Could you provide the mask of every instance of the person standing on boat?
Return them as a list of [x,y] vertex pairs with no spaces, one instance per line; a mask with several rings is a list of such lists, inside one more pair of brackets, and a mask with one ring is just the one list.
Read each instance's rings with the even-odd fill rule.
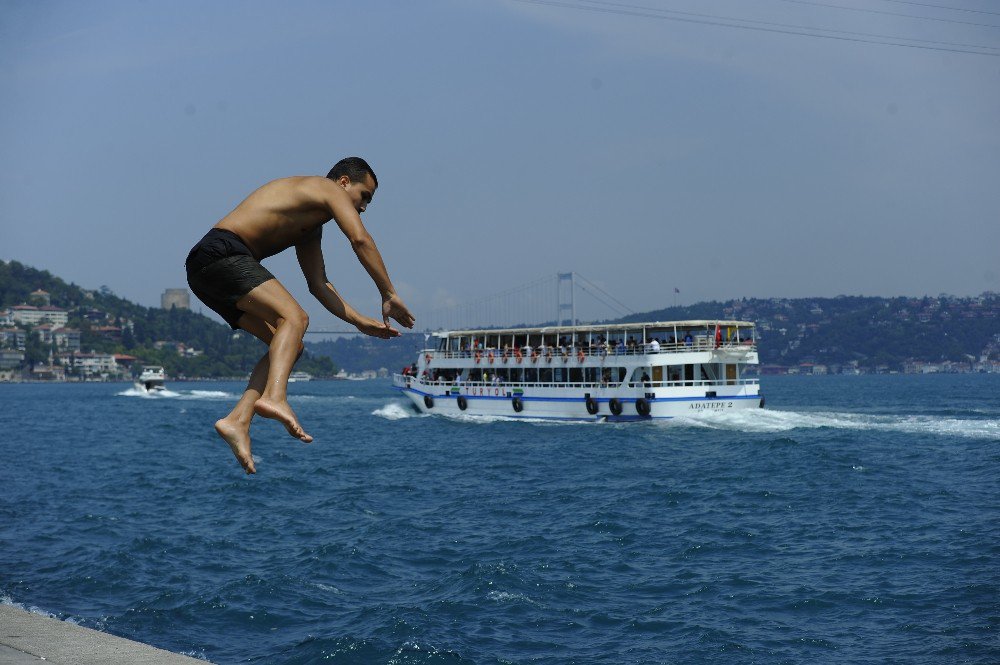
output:
[[[249,429],[254,414],[280,421],[292,436],[306,443],[313,440],[303,429],[287,401],[287,381],[294,364],[301,353],[309,316],[278,280],[259,261],[293,247],[311,293],[328,311],[369,335],[386,339],[401,334],[388,323],[390,318],[410,329],[416,320],[395,291],[377,247],[359,217],[372,200],[378,183],[372,168],[362,158],[352,157],[339,161],[326,176],[298,176],[275,180],[260,187],[213,227],[190,252],[185,263],[189,286],[198,298],[222,317],[232,328],[247,331],[268,345],[268,350],[254,368],[244,394],[229,415],[214,424],[247,474],[255,473]],[[327,277],[321,244],[323,226],[332,219],[337,223],[380,292],[382,303],[382,321],[360,314],[340,296]]]

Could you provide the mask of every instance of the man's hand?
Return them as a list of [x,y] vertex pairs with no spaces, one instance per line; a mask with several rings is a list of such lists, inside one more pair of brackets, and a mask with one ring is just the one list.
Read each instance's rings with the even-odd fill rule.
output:
[[400,336],[400,332],[386,323],[384,324],[370,317],[359,315],[358,320],[354,323],[358,330],[368,335],[384,339]]
[[383,320],[386,327],[390,327],[389,322],[390,317],[406,328],[412,328],[415,322],[415,319],[398,295],[394,295],[384,299],[382,306]]

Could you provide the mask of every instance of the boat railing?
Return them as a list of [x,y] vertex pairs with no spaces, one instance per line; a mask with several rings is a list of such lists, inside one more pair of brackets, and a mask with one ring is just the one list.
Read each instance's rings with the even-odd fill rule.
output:
[[452,380],[419,380],[415,375],[393,374],[393,384],[397,387],[408,387],[416,381],[421,387],[458,388],[460,392],[472,389],[498,389],[505,393],[507,389],[544,388],[614,389],[623,387],[640,389],[645,388],[708,387],[718,387],[740,385],[759,385],[759,379],[753,378],[736,379],[655,381],[623,382],[510,382],[504,381],[496,382],[468,381],[456,382]]
[[452,359],[475,359],[481,362],[503,363],[506,359],[506,364],[532,362],[536,364],[543,361],[549,364],[559,361],[567,364],[582,357],[586,358],[629,357],[684,353],[695,351],[728,351],[751,352],[757,351],[757,345],[752,340],[738,341],[724,341],[717,345],[713,340],[706,338],[695,338],[691,343],[679,342],[659,344],[658,348],[650,344],[622,348],[618,347],[610,349],[605,346],[562,348],[545,347],[544,351],[539,348],[533,348],[526,354],[525,349],[507,350],[488,347],[487,348],[449,351],[437,350],[425,350],[424,354],[429,360]]

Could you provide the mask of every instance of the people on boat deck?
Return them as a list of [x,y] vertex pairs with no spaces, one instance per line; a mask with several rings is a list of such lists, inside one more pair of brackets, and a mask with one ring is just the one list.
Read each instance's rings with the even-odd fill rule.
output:
[[692,346],[693,342],[693,338],[690,332],[687,332],[684,338],[684,344],[687,346]]
[[657,338],[652,338],[649,344],[649,351],[652,353],[660,353],[660,344]]

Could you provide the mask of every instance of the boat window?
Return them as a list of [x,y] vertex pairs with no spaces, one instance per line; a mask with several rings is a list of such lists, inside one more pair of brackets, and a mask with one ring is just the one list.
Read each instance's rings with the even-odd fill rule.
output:
[[583,383],[583,372],[582,368],[576,367],[572,367],[569,371],[569,381],[572,383]]
[[701,372],[701,380],[706,381],[717,381],[718,379],[717,364],[700,364]]

